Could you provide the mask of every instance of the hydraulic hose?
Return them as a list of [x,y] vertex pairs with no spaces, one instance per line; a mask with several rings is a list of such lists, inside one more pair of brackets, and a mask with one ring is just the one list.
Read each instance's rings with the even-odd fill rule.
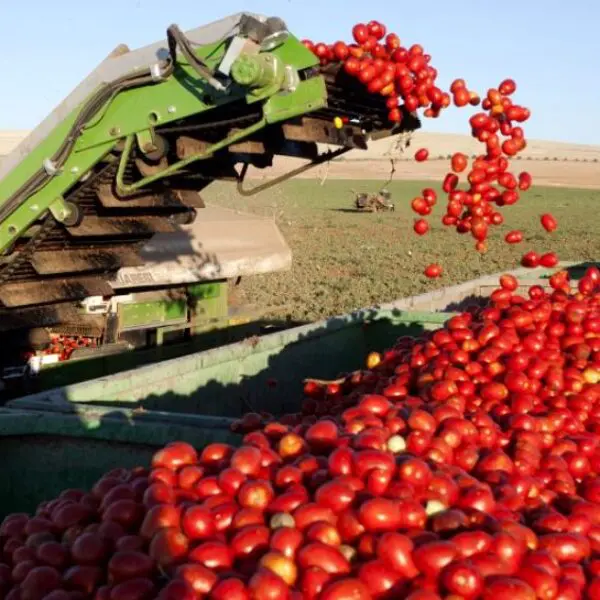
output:
[[[214,87],[221,90],[225,88],[223,84],[214,77],[214,72],[198,58],[194,54],[189,41],[181,31],[177,25],[171,25],[167,31],[170,58],[162,65],[159,74],[151,67],[141,72],[129,73],[109,83],[103,84],[84,105],[61,145],[54,155],[49,159],[49,163],[55,172],[63,167],[87,123],[96,116],[111,99],[122,91],[155,83],[173,74],[177,58],[177,45],[194,70]],[[0,222],[9,216],[26,199],[37,192],[51,179],[52,174],[43,166],[37,171],[16,191],[0,207]]]
[[[125,90],[154,83],[172,73],[174,68],[173,61],[169,60],[161,71],[159,80],[152,68],[139,72],[127,74],[109,83],[102,85],[84,105],[61,145],[54,155],[49,159],[55,170],[60,170],[68,158],[77,140],[82,133],[85,126],[114,96]],[[9,197],[7,201],[0,207],[0,221],[4,220],[17,208],[20,203],[37,192],[53,177],[46,169],[42,167],[32,175],[25,184]]]
[[172,62],[176,65],[176,51],[178,46],[189,64],[201,78],[207,81],[211,86],[220,91],[225,90],[225,86],[214,76],[214,71],[208,67],[205,63],[194,54],[189,41],[177,25],[173,24],[167,30],[167,38]]

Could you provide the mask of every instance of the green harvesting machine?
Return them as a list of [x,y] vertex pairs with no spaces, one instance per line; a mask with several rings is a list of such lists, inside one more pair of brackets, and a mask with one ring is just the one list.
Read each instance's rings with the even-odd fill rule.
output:
[[[420,128],[416,114],[405,114],[400,125],[390,126],[384,97],[370,94],[338,64],[324,66],[278,18],[241,13],[184,33],[175,25],[168,28],[166,40],[134,51],[120,45],[11,153],[0,161],[0,341],[5,355],[25,346],[39,352],[51,344],[51,334],[88,336],[95,339],[94,349],[99,352],[118,346],[129,333],[167,328],[200,330],[227,317],[226,283],[244,275],[286,268],[291,260],[289,249],[273,222],[204,204],[200,192],[214,181],[232,181],[242,196],[253,195],[355,148],[366,149],[368,141]],[[304,159],[300,167],[252,186],[246,179],[249,167],[268,170],[277,155]]]

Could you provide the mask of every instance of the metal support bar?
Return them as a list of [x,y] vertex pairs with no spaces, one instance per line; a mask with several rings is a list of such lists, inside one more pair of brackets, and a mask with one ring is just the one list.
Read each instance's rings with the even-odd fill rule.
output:
[[133,147],[133,141],[135,136],[128,136],[125,140],[125,145],[119,165],[116,177],[116,188],[120,196],[126,196],[131,195],[145,186],[161,179],[171,176],[194,162],[206,159],[210,157],[216,152],[232,144],[241,140],[265,127],[268,120],[264,117],[257,122],[227,137],[220,141],[208,146],[204,151],[177,162],[160,172],[142,179],[132,184],[124,184],[124,178],[125,172]]
[[307,165],[303,165],[271,180],[249,189],[245,189],[243,185],[249,164],[245,163],[239,176],[237,184],[237,189],[239,194],[245,197],[249,197],[259,193],[290,179],[313,168],[338,157],[352,149],[344,147],[332,152],[330,151],[319,156]]
[[63,197],[58,197],[49,205],[49,210],[53,217],[59,222],[64,223],[68,221],[73,214],[73,205],[66,202]]

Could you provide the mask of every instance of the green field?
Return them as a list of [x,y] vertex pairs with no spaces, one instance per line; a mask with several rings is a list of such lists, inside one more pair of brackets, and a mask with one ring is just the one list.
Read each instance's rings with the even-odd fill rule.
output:
[[[240,301],[271,309],[273,316],[308,321],[343,313],[362,307],[428,291],[505,269],[516,268],[523,253],[529,250],[557,252],[561,260],[600,259],[600,191],[557,188],[531,188],[516,205],[502,209],[506,223],[492,229],[488,253],[482,256],[474,250],[474,241],[470,235],[460,235],[440,223],[445,201],[439,202],[430,218],[431,231],[422,238],[414,234],[412,228],[415,215],[410,208],[411,199],[431,183],[399,182],[389,185],[396,207],[395,213],[354,213],[352,190],[377,192],[378,181],[327,180],[323,186],[318,180],[295,180],[251,198],[239,198],[234,187],[224,184],[212,186],[204,196],[209,202],[274,218],[293,251],[293,266],[290,272],[247,278],[241,288]],[[422,275],[423,267],[432,262],[439,262],[445,269],[444,278],[431,281]],[[554,234],[545,233],[538,218],[544,212],[552,212],[560,223]],[[524,243],[510,247],[502,239],[509,229],[521,229],[525,235]]]

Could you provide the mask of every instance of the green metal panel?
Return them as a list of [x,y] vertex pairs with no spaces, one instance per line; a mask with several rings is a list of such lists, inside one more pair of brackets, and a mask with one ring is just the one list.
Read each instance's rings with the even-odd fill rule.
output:
[[[117,406],[137,406],[153,410],[237,417],[251,408],[275,412],[290,412],[298,409],[303,379],[309,377],[328,379],[363,366],[368,351],[390,347],[399,336],[417,334],[423,331],[439,327],[450,317],[452,313],[410,313],[392,309],[384,310],[369,309],[321,322],[202,352],[48,392],[13,401],[13,406],[26,406],[31,399],[50,405],[56,402],[95,403]],[[267,385],[271,380],[276,380],[277,386]]]
[[94,408],[78,407],[77,414],[48,413],[14,410],[0,410],[0,454],[3,458],[0,482],[0,520],[9,512],[33,511],[40,502],[54,498],[64,489],[72,487],[88,490],[103,473],[117,467],[133,467],[147,464],[155,450],[173,440],[187,441],[198,448],[215,441],[237,444],[240,437],[230,432],[228,420],[200,418],[190,415],[173,415],[163,414],[137,415],[127,411],[108,410],[104,411]]
[[[0,223],[0,251],[4,251],[26,228],[43,214],[56,199],[61,197],[89,170],[113,149],[119,141],[130,135],[147,131],[149,127],[164,125],[245,97],[248,89],[240,88],[229,94],[218,94],[197,76],[194,70],[181,59],[181,69],[163,82],[123,92],[117,95],[84,131],[77,141],[61,172],[51,179],[36,193],[30,196],[9,217]],[[0,205],[4,202],[36,172],[45,159],[53,155],[62,143],[79,113],[79,108],[65,118],[42,143],[32,149],[19,165],[0,182]],[[300,83],[295,91],[283,96],[275,96],[263,104],[263,111],[267,122],[274,122],[294,117],[325,106],[327,101],[326,87],[322,77]],[[297,38],[291,36],[284,44],[272,52],[274,56],[300,69],[316,64],[315,60]],[[222,44],[198,47],[197,54],[213,65],[219,62],[224,48]]]
[[228,300],[226,295],[221,295],[216,297],[208,298],[197,301],[194,308],[192,333],[199,333],[207,330],[213,327],[218,323],[225,325],[228,315]]
[[158,326],[169,323],[186,321],[187,317],[187,304],[185,300],[158,300],[146,302],[121,304],[120,303],[118,312],[120,321],[120,329],[124,330],[133,328],[148,327],[151,325]]
[[187,286],[187,291],[190,296],[199,299],[204,299],[215,298],[221,296],[227,296],[228,284],[225,280],[221,282],[198,283]]
[[[399,335],[438,326],[462,305],[462,300],[488,293],[497,287],[499,273],[455,286],[400,300],[377,309],[361,311],[319,323],[263,337],[255,344],[257,330],[253,325],[219,329],[226,321],[213,322],[209,328],[202,325],[198,329],[211,331],[194,337],[190,342],[82,361],[72,361],[48,367],[40,374],[37,390],[45,390],[68,385],[57,394],[74,402],[110,402],[137,403],[168,409],[216,414],[239,414],[244,398],[276,410],[280,404],[279,397],[288,397],[290,406],[294,406],[298,396],[299,382],[303,377],[335,377],[338,372],[359,367],[366,353],[392,344]],[[523,283],[523,288],[546,281],[543,277],[554,271],[518,269],[514,272]],[[226,283],[199,284],[193,292],[199,296],[227,292]],[[569,268],[574,278],[580,277],[589,264],[577,262],[559,264],[559,268]],[[271,376],[280,382],[276,389],[266,389],[266,382]],[[172,372],[185,374],[182,378],[174,377],[172,390],[169,381]],[[143,369],[144,365],[154,364],[161,360],[166,362],[151,369]],[[141,372],[123,373],[141,367]],[[122,373],[120,377],[110,377],[111,373]],[[205,350],[228,345],[210,352]],[[78,385],[69,384],[94,379]],[[208,391],[199,389],[208,384]],[[248,341],[235,343],[246,337]]]
[[207,350],[239,341],[255,333],[255,324],[228,327],[229,320],[225,319],[221,321],[211,323],[210,327],[204,327],[202,332],[192,337],[190,341],[121,353],[75,360],[47,365],[40,373],[35,380],[35,392],[49,390],[119,373],[125,371]]
[[[121,331],[134,328],[155,327],[188,322],[188,303],[184,298],[177,299],[150,300],[143,302],[120,303],[118,308],[120,328]],[[201,323],[203,328],[208,322],[227,317],[228,305],[227,282],[211,282],[190,285],[186,289],[193,300],[195,321]]]

